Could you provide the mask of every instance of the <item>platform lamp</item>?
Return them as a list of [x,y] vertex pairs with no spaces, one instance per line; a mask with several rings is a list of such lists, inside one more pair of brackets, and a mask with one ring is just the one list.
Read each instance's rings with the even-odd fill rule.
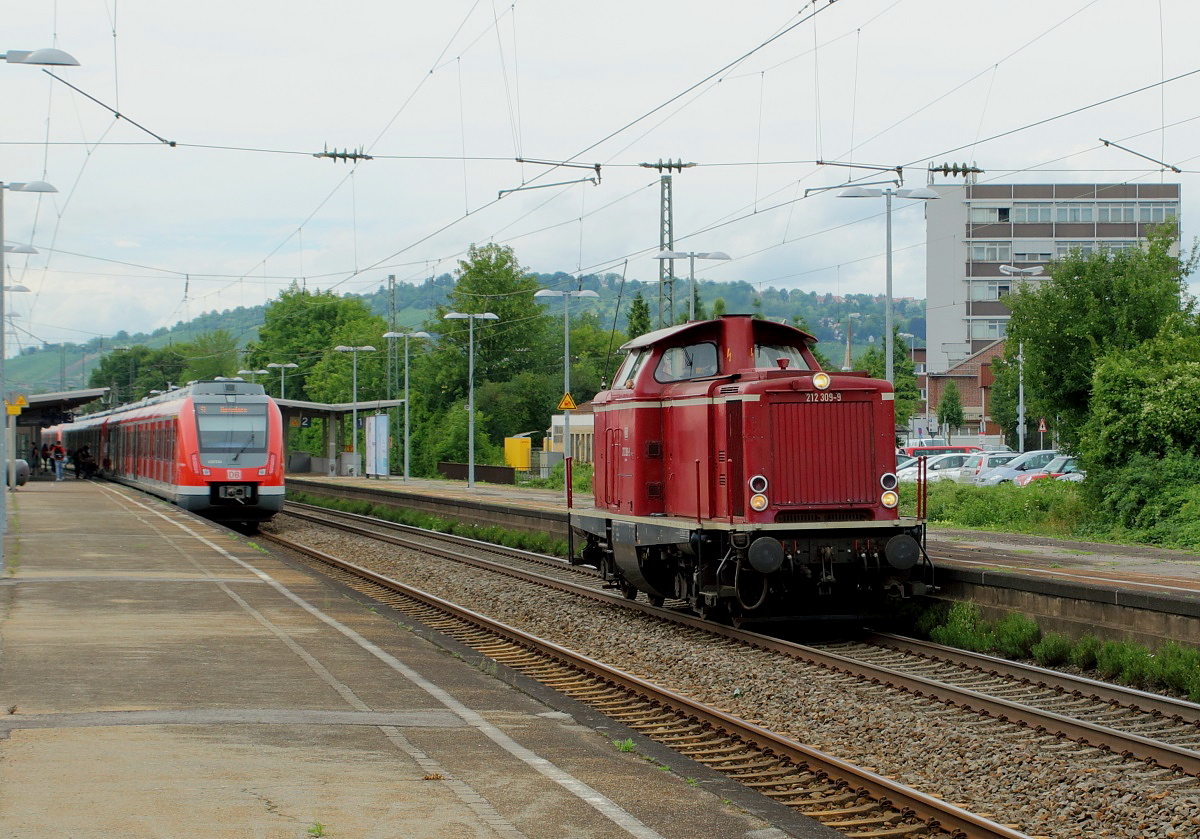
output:
[[[1018,451],[1023,453],[1025,449],[1025,412],[1026,408],[1025,403],[1023,381],[1023,343],[1018,344],[1018,393],[1017,416]],[[1000,265],[999,270],[1007,276],[1018,276],[1028,278],[1042,274],[1045,269],[1041,266],[1033,266],[1025,268],[1020,268],[1010,265]]]
[[469,323],[469,339],[468,344],[469,350],[468,379],[468,488],[474,488],[475,463],[474,442],[474,389],[473,385],[474,375],[474,320],[498,320],[499,316],[489,311],[481,314],[450,312],[443,316],[444,319],[467,319]]
[[273,362],[266,364],[267,368],[276,368],[280,370],[281,384],[281,391],[280,400],[286,399],[286,369],[298,369],[298,364],[289,362],[285,363],[277,363]]
[[[568,291],[562,290],[542,289],[534,293],[534,299],[540,299],[562,297],[564,305],[564,399],[570,394],[569,355],[569,303],[571,298],[598,298],[600,294],[591,290]],[[563,409],[564,429],[563,447],[564,467],[565,499],[570,507],[571,488],[569,477],[566,471],[567,465],[572,456],[572,451],[570,433],[570,410]]]
[[[15,490],[15,462],[12,458],[12,446],[9,442],[9,417],[7,404],[8,398],[5,370],[6,341],[8,322],[5,312],[5,276],[5,253],[37,253],[36,249],[26,245],[4,246],[4,191],[45,193],[58,192],[55,187],[43,181],[16,183],[0,181],[0,312],[0,396],[5,402],[5,420],[4,433],[0,433],[0,464],[4,465],[7,491]],[[7,531],[7,492],[0,494],[0,536]],[[3,556],[2,544],[0,545],[0,560]],[[6,54],[6,59],[12,60],[10,54]],[[15,285],[11,290],[18,290]]]
[[886,280],[885,321],[885,378],[890,383],[894,383],[893,338],[892,262],[893,258],[892,237],[892,196],[918,200],[931,200],[941,198],[937,192],[928,188],[869,188],[855,185],[838,193],[838,197],[853,198],[882,196],[886,198]]
[[333,348],[337,352],[352,352],[352,451],[355,467],[358,468],[357,427],[357,356],[359,352],[375,352],[375,347],[367,345],[363,346],[348,346],[340,345]]
[[[710,252],[684,252],[665,250],[656,254],[653,258],[660,261],[668,259],[689,258],[689,322],[695,319],[696,282],[695,277],[695,262],[696,258],[714,260],[729,260],[733,257],[722,251]],[[672,311],[672,320],[675,315]]]
[[390,341],[403,336],[404,340],[404,400],[403,423],[403,478],[406,482],[409,478],[410,456],[409,407],[409,338],[416,338],[428,339],[432,337],[429,333],[422,331],[403,333],[389,331],[382,336]]
[[266,369],[248,370],[250,369],[243,369],[236,372],[238,376],[251,375],[251,383],[256,383],[256,375],[267,375],[270,371]]
[[[24,64],[54,66],[78,66],[79,62],[72,56],[64,51],[54,48],[45,48],[36,50],[10,50],[0,54],[0,59],[12,64]],[[57,192],[56,188],[43,181],[33,181],[25,183],[6,183],[0,180],[0,326],[3,330],[7,331],[7,320],[4,315],[4,254],[8,249],[4,247],[3,200],[5,190],[32,192]],[[14,489],[13,463],[9,461],[9,449],[5,440],[6,434],[0,434],[0,464],[6,464],[8,490]],[[0,492],[0,537],[7,531],[7,492]],[[4,366],[4,341],[0,338],[0,397],[7,399],[7,393]],[[3,563],[3,545],[0,539],[0,567]],[[16,250],[18,246],[11,252],[29,252]]]

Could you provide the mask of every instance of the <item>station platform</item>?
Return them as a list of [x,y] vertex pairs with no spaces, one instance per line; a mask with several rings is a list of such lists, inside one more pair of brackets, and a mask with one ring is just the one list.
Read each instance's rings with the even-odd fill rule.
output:
[[[350,591],[340,588],[230,531],[122,486],[70,477],[61,482],[37,478],[9,495],[0,590],[0,835],[7,837],[243,837],[295,839],[311,836],[378,838],[598,837],[764,839],[837,835],[598,715]],[[614,746],[628,737],[636,746],[630,753]]]

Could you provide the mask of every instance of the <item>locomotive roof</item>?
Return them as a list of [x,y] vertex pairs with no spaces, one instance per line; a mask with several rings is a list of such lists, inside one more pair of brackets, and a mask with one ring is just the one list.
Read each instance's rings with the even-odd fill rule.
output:
[[745,314],[723,315],[719,320],[695,321],[667,327],[647,333],[630,340],[621,346],[621,350],[630,350],[643,348],[690,331],[710,331],[711,325],[725,319],[749,319],[753,321],[753,328],[756,339],[765,333],[762,337],[781,336],[787,341],[800,341],[810,347],[817,343],[817,339],[810,334],[789,325],[767,320],[757,319]]

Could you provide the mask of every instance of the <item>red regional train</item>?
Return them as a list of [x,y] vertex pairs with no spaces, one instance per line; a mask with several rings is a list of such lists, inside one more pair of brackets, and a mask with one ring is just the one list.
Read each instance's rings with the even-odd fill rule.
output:
[[219,522],[252,526],[270,519],[282,509],[284,497],[283,435],[280,410],[260,385],[233,378],[197,382],[141,401],[91,415],[43,430],[43,441],[60,440],[69,452],[87,444],[105,476],[167,499],[183,508]]
[[778,620],[860,619],[884,613],[888,599],[931,592],[934,571],[924,548],[924,521],[899,516],[892,385],[859,372],[822,372],[811,351],[815,337],[789,326],[739,314],[657,330],[624,344],[626,355],[610,388],[594,397],[594,508],[572,511],[572,528],[584,542],[578,563],[594,565],[631,600],[641,591],[654,603],[679,598],[704,617],[737,623]]

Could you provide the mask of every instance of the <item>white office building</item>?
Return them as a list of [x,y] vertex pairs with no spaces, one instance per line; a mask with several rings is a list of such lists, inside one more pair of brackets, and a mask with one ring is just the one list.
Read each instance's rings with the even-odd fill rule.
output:
[[1038,280],[1004,274],[1000,266],[1025,269],[1042,266],[1078,247],[1086,253],[1103,248],[1114,250],[1137,246],[1154,225],[1179,218],[1181,185],[1141,183],[1111,184],[967,184],[931,185],[941,198],[926,202],[927,238],[927,370],[940,374],[1004,336],[1010,312],[1002,299],[1019,282]]

